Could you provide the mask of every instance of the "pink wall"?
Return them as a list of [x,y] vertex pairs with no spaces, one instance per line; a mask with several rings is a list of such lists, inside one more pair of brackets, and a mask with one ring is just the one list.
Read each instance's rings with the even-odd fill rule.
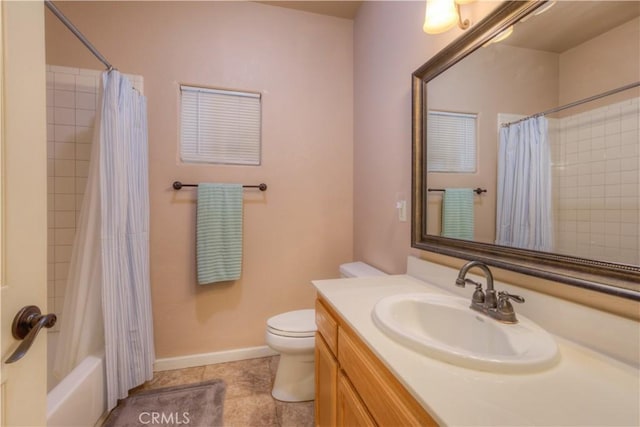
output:
[[[159,358],[263,345],[266,318],[287,310],[312,307],[315,294],[309,280],[336,277],[339,263],[353,260],[353,21],[245,2],[56,2],[63,11],[111,62],[124,72],[143,75],[148,102],[150,163],[151,243],[151,274],[156,350]],[[263,96],[262,166],[181,165],[178,154],[178,111],[180,82],[260,92]],[[268,183],[268,192],[246,191],[244,209],[244,252],[242,280],[232,283],[197,286],[195,274],[195,190],[172,191],[171,182],[178,179],[186,183],[213,182]],[[102,67],[50,13],[46,12],[47,64],[90,68]]]
[[[405,198],[410,213],[411,180],[411,74],[431,57],[462,33],[457,27],[440,35],[427,35],[422,30],[425,3],[421,1],[363,2],[355,22],[354,43],[355,90],[354,145],[354,256],[390,273],[403,273],[406,269],[406,258],[410,251],[410,214],[405,222],[399,222],[396,207],[397,198]],[[501,2],[477,2],[461,7],[463,17],[477,22]]]
[[[560,105],[568,103],[630,83],[638,81],[640,74],[640,63],[637,59],[640,48],[640,18],[635,18],[599,36],[560,54]],[[616,99],[625,99],[638,96],[638,89],[621,93]],[[613,102],[611,97],[608,97],[599,104],[607,104]],[[595,104],[591,103],[583,109],[593,108]],[[577,110],[573,109],[565,114],[574,114]],[[610,48],[616,46],[615,50]]]

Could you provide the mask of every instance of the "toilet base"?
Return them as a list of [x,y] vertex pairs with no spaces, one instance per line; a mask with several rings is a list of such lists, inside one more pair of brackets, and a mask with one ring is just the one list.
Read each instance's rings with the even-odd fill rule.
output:
[[281,354],[272,392],[272,396],[279,401],[290,402],[296,402],[309,401],[315,399],[315,374],[314,355],[312,351],[312,354],[294,355]]

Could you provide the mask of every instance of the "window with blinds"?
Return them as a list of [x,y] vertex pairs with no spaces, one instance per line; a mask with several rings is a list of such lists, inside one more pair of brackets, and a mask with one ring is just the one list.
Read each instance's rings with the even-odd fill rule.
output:
[[256,93],[223,90],[181,85],[181,134],[180,153],[182,162],[245,165],[260,165],[261,147],[261,95]]
[[445,172],[468,173],[476,172],[476,150],[477,114],[436,111],[428,111],[427,126],[427,172]]

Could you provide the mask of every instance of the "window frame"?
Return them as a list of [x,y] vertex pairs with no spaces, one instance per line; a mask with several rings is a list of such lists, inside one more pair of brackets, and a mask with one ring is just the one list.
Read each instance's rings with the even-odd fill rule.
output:
[[[427,113],[427,134],[431,135],[427,140],[427,150],[430,154],[427,160],[427,173],[467,173],[472,174],[478,172],[478,113],[459,112],[439,110],[429,110]],[[433,146],[434,139],[438,143],[434,135],[442,139],[453,136],[446,133],[448,132],[441,132],[437,135],[431,134],[433,122],[439,120],[434,117],[444,117],[453,118],[450,120],[459,119],[457,123],[453,124],[449,127],[454,131],[459,131],[461,126],[472,130],[458,140],[465,144],[463,147],[455,147],[452,143]],[[440,163],[436,165],[432,164],[436,160],[432,153],[439,148],[450,150],[447,154],[456,155],[455,158],[442,159],[446,156],[440,156]],[[459,156],[463,153],[468,152],[470,146],[469,142],[473,143],[473,158],[462,161]],[[462,120],[466,121],[472,120],[472,125],[460,122]],[[439,121],[440,126],[444,125],[443,121]]]
[[[245,166],[260,166],[262,162],[262,94],[258,92],[245,91],[233,89],[217,88],[191,84],[179,84],[179,126],[178,131],[179,135],[178,154],[180,161],[184,164],[199,164]],[[253,105],[255,116],[251,122],[245,121],[249,125],[254,126],[253,132],[258,139],[253,141],[256,145],[250,148],[246,159],[241,159],[242,155],[236,155],[237,159],[232,159],[233,155],[224,155],[225,151],[242,151],[241,136],[231,142],[227,142],[226,147],[224,141],[210,140],[204,142],[210,144],[204,146],[205,151],[210,152],[199,155],[199,145],[203,145],[200,132],[201,108],[203,103],[200,99],[201,94],[208,94],[221,96],[217,100],[212,98],[204,101],[206,107],[211,109],[212,114],[216,113],[213,103],[223,101],[225,96],[234,97],[238,100],[244,98],[257,100],[257,105]],[[209,138],[213,138],[214,133],[225,127],[233,129],[242,125],[243,121],[233,121],[233,117],[237,118],[241,116],[237,114],[226,118],[224,123],[217,123],[221,116],[212,116],[208,120],[210,129],[214,127]],[[188,119],[197,122],[197,128],[185,131],[186,108],[194,108],[198,110]],[[192,95],[195,94],[199,98],[189,106],[185,106],[185,93]],[[185,147],[185,138],[195,138],[194,142],[188,140]],[[245,108],[242,113],[251,113],[250,108]],[[195,132],[197,136],[190,135],[186,132]],[[251,143],[250,138],[245,139]]]

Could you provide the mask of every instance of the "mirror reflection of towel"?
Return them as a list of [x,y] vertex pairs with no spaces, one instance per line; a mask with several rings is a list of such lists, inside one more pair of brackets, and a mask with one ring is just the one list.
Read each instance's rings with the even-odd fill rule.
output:
[[474,194],[473,189],[467,188],[448,188],[444,191],[442,206],[442,231],[441,235],[445,237],[469,240],[473,240],[474,236]]
[[204,183],[198,185],[197,220],[196,230],[197,250],[197,267],[198,283],[203,284],[240,279],[242,260],[242,230],[243,188],[241,184],[214,184]]

